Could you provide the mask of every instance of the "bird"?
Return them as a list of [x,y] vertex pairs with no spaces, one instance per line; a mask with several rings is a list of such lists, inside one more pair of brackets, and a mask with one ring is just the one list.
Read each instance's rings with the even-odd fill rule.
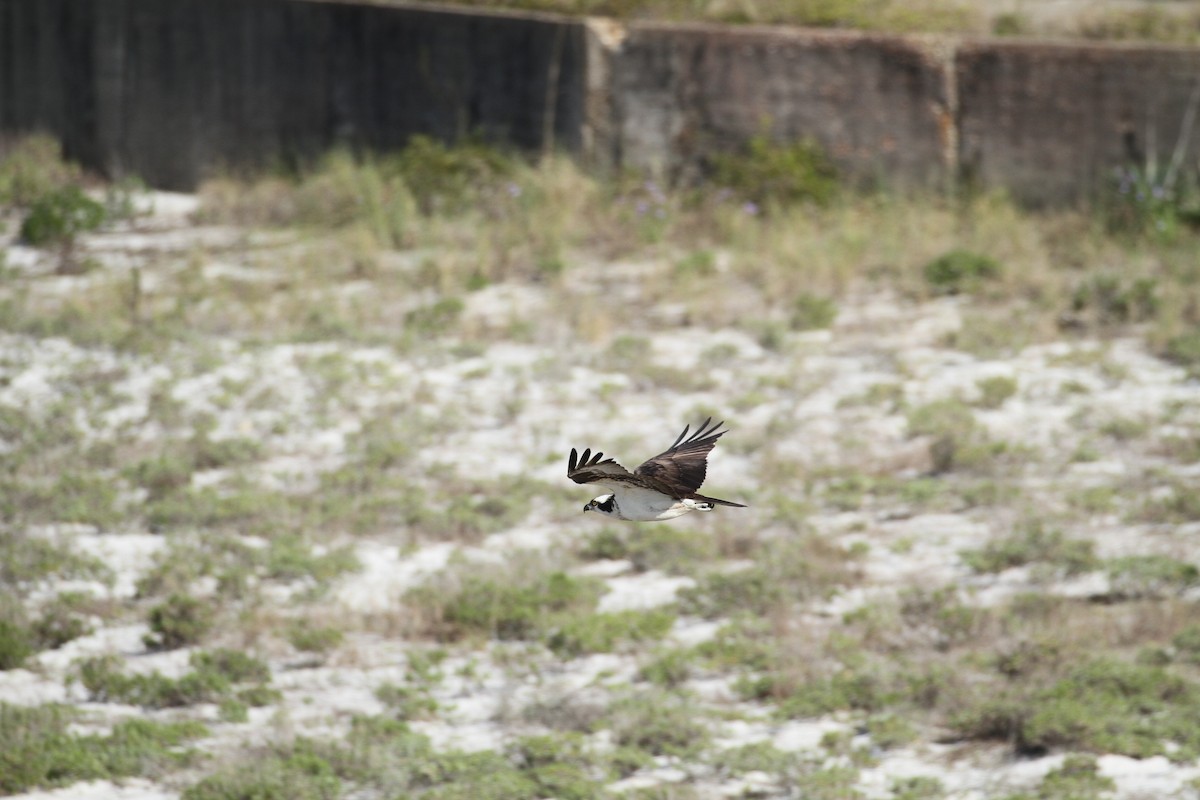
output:
[[690,425],[686,426],[670,448],[639,465],[632,473],[612,459],[601,460],[604,454],[585,449],[581,456],[572,448],[568,463],[567,477],[579,484],[594,484],[610,490],[609,494],[598,496],[584,506],[583,512],[592,511],[626,521],[660,521],[672,519],[693,511],[711,512],[717,505],[741,508],[745,505],[699,494],[698,490],[706,477],[707,456],[725,431],[718,431],[723,422],[712,425],[710,416],[689,438]]

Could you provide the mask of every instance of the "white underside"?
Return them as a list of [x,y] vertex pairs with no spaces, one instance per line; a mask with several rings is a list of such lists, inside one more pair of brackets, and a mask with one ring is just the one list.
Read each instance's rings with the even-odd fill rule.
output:
[[613,515],[628,521],[660,521],[672,519],[692,511],[712,511],[711,504],[695,501],[689,499],[679,500],[651,490],[619,484],[606,485],[614,493],[616,509]]

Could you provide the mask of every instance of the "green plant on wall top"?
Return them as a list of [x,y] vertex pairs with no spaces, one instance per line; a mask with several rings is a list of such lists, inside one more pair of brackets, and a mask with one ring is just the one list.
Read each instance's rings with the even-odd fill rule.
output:
[[763,133],[751,138],[741,152],[715,154],[711,159],[712,181],[731,190],[746,201],[760,205],[784,205],[807,201],[823,205],[833,200],[839,188],[837,170],[820,146],[810,139],[779,143]]

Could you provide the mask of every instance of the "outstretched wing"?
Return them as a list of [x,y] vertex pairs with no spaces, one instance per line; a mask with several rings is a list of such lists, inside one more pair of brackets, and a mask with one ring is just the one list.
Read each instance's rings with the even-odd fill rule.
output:
[[708,455],[725,431],[718,431],[723,421],[710,426],[711,416],[689,437],[690,426],[687,426],[669,449],[643,463],[634,470],[634,475],[645,479],[677,499],[689,497],[699,489],[706,477],[706,463]]
[[637,482],[632,473],[610,458],[602,461],[603,453],[598,451],[594,455],[587,448],[580,457],[573,447],[569,458],[567,474],[570,479],[579,484],[596,484],[610,488],[619,485]]

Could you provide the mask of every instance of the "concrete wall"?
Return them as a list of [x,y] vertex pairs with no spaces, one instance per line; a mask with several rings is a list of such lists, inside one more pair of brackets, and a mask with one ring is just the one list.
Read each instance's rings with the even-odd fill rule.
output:
[[615,56],[612,79],[620,161],[672,176],[689,176],[709,152],[735,149],[752,136],[765,133],[782,140],[810,137],[818,141],[846,172],[901,184],[941,184],[947,176],[946,148],[951,145],[952,112],[946,92],[945,67],[935,49],[917,40],[793,29],[759,29],[642,25],[632,28]]
[[584,31],[580,25],[556,19],[458,13],[453,11],[281,0],[0,0],[0,128],[6,131],[46,129],[62,138],[68,153],[111,174],[135,173],[159,187],[187,188],[214,170],[285,163],[313,157],[335,145],[386,149],[400,147],[414,133],[450,140],[469,134],[533,149],[554,145],[578,150],[583,108]]
[[529,149],[565,148],[601,166],[642,169],[685,181],[701,173],[708,153],[735,148],[762,131],[779,138],[812,137],[825,146],[847,174],[899,187],[973,184],[1005,187],[1029,203],[1063,203],[1086,197],[1119,164],[1169,159],[1176,142],[1186,138],[1189,164],[1200,156],[1200,123],[1190,137],[1181,137],[1189,101],[1200,77],[1200,51],[1192,49],[966,40],[694,25],[633,24],[444,8],[310,0],[0,0],[0,134],[44,129],[63,139],[68,154],[112,175],[135,173],[157,187],[188,188],[213,171],[303,162],[336,145],[387,150],[420,132],[448,140],[471,134]]
[[1189,135],[1184,130],[1188,106],[1196,113],[1200,87],[1200,49],[1013,42],[964,42],[958,49],[954,62],[958,101],[958,165],[963,179],[980,185],[1008,187],[1014,195],[1031,202],[1062,203],[1086,196],[1111,177],[1118,165],[1146,166],[1148,158],[1165,167],[1178,145],[1184,145],[1185,164],[1192,169],[1200,158],[1200,117]]

